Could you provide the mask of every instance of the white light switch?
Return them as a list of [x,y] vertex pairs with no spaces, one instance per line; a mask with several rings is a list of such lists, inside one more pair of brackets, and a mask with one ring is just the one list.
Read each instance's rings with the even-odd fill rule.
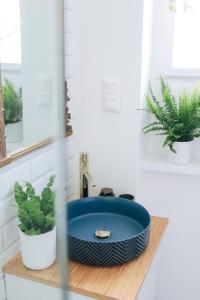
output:
[[116,113],[120,112],[120,80],[118,79],[104,79],[102,83],[102,110],[106,112],[112,112]]
[[47,76],[41,76],[37,78],[37,92],[38,104],[41,106],[47,107],[51,107],[52,103],[52,89],[51,78]]

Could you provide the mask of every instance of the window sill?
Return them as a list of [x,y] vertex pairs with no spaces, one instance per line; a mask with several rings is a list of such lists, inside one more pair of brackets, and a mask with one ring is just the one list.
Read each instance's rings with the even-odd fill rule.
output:
[[187,77],[194,78],[198,77],[199,79],[200,75],[200,69],[186,69],[182,68],[178,69],[172,68],[168,68],[170,69],[165,69],[164,74],[167,77]]
[[167,162],[166,158],[162,155],[149,154],[146,158],[143,159],[140,166],[142,171],[147,171],[163,173],[175,174],[186,175],[192,175],[199,176],[200,174],[200,158],[193,158],[190,164],[184,165],[177,165]]
[[22,67],[21,64],[13,63],[2,63],[1,66],[1,70],[6,71],[21,71]]

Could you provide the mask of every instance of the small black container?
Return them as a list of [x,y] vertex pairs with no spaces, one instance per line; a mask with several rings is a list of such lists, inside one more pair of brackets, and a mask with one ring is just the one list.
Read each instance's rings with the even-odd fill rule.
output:
[[112,188],[102,188],[100,193],[99,196],[110,197],[115,197],[115,195]]
[[130,194],[123,194],[118,197],[121,198],[127,199],[133,201],[134,201],[134,196]]

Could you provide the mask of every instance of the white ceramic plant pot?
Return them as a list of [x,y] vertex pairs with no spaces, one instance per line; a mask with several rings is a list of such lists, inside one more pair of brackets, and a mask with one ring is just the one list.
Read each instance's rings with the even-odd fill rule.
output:
[[191,160],[192,155],[192,151],[193,141],[188,141],[190,142],[175,142],[173,146],[174,150],[175,148],[176,153],[175,153],[170,150],[167,153],[167,160],[171,163],[181,165],[188,164]]
[[21,121],[16,123],[11,124],[7,124],[5,127],[6,141],[9,143],[17,143],[21,141],[22,141],[23,137],[23,122]]
[[34,270],[40,270],[45,269],[52,265],[55,261],[56,257],[56,229],[55,227],[52,231],[39,235],[30,236],[26,235],[20,230],[20,231],[21,252],[23,264],[28,268]]

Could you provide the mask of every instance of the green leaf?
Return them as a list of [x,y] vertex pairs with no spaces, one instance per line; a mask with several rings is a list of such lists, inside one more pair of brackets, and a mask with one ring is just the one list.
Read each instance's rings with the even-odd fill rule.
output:
[[35,191],[31,183],[26,182],[26,193],[29,199],[33,199],[35,196]]
[[3,96],[4,112],[4,116],[5,124],[9,124],[21,121],[22,119],[22,88],[20,88],[18,94],[15,90],[12,83],[7,79],[5,77],[4,81],[3,90]]
[[200,131],[200,88],[199,86],[193,89],[192,93],[185,89],[181,94],[178,102],[174,97],[168,84],[162,76],[160,76],[160,82],[162,95],[162,99],[158,100],[154,94],[151,85],[149,89],[150,93],[146,98],[147,104],[147,112],[155,116],[156,121],[149,124],[144,127],[143,130],[144,133],[154,132],[158,135],[165,135],[166,137],[162,147],[168,146],[173,152],[175,151],[173,147],[174,142],[184,142],[193,140],[195,137],[199,137]]
[[23,203],[27,201],[27,195],[23,190],[23,189],[17,181],[14,186],[14,190],[15,200],[18,205],[19,206],[23,204]]
[[53,214],[51,213],[49,213],[46,217],[45,229],[48,230],[54,228],[55,224],[55,219]]
[[20,223],[19,227],[25,234],[30,235],[41,234],[50,231],[54,228],[55,224],[55,216],[54,212],[55,202],[55,194],[52,190],[52,188],[55,178],[53,175],[49,180],[48,184],[44,188],[40,196],[36,195],[34,187],[30,183],[26,182],[25,191],[22,187],[17,181],[15,184],[14,189],[15,197],[15,201],[18,207],[18,215]]

